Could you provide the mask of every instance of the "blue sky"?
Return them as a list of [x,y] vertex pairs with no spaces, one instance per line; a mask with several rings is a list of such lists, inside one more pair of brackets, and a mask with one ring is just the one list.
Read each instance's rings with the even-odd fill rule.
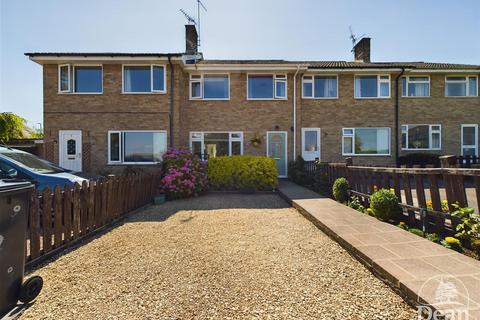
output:
[[[203,0],[209,11],[202,15],[202,50],[207,59],[266,59],[271,58],[301,60],[352,60],[348,28],[350,24],[358,35],[365,34],[372,38],[372,61],[423,61],[480,64],[480,1],[420,0],[389,1],[385,0],[339,0],[325,1],[303,0]],[[104,51],[127,52],[182,52],[184,48],[184,18],[178,9],[183,8],[192,14],[196,15],[196,0],[0,0],[0,111],[12,111],[24,117],[32,124],[42,122],[42,78],[41,67],[30,61],[23,54],[30,51],[53,52],[100,52]]]

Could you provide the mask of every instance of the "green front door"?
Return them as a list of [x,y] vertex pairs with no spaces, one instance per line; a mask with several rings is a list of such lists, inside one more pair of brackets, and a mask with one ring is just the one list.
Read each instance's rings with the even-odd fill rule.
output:
[[287,132],[283,131],[273,131],[271,132],[267,132],[267,155],[275,160],[279,176],[280,177],[287,177]]

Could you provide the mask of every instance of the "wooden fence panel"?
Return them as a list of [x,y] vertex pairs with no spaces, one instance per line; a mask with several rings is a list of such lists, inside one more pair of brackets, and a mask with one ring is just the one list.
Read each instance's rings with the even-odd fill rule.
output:
[[62,245],[63,222],[63,196],[61,188],[57,185],[54,190],[54,243],[54,247],[57,248]]
[[43,253],[49,252],[52,248],[52,198],[50,189],[46,188],[42,193],[42,222],[43,236],[42,240],[43,246]]
[[70,241],[77,239],[142,206],[150,202],[158,189],[159,175],[131,175],[117,177],[113,176],[95,181],[85,182],[81,186],[77,183],[73,187],[65,186],[63,190],[58,186],[54,187],[53,194],[48,188],[39,193],[32,194],[30,201],[30,208],[26,233],[25,252],[27,263],[40,258],[51,251],[68,245]]

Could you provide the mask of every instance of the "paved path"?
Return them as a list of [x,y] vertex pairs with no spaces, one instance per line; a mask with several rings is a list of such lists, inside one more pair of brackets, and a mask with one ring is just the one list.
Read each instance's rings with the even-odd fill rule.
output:
[[211,194],[200,198],[169,202],[161,206],[151,207],[110,232],[54,261],[35,272],[45,278],[45,287],[35,304],[29,308],[21,319],[329,319],[413,319],[416,312],[385,284],[377,278],[335,242],[325,235],[276,194],[245,195],[231,194]]
[[[391,225],[361,213],[320,195],[310,190],[285,180],[280,182],[279,191],[287,199],[311,221],[352,253],[374,272],[391,283],[393,287],[397,288],[414,302],[425,301],[430,304],[434,304],[440,310],[457,310],[462,313],[467,308],[471,319],[480,319],[480,261],[465,256]],[[451,293],[458,306],[448,303],[441,305],[439,301],[445,302],[441,295],[441,287],[446,288],[451,282],[455,287],[450,286]]]

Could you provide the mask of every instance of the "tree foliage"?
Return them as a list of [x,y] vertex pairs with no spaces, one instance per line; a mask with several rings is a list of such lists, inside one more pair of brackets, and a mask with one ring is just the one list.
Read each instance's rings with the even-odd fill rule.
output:
[[23,136],[22,130],[24,129],[26,124],[26,120],[19,116],[11,112],[2,112],[0,115],[0,140],[7,141],[13,138],[19,138]]

